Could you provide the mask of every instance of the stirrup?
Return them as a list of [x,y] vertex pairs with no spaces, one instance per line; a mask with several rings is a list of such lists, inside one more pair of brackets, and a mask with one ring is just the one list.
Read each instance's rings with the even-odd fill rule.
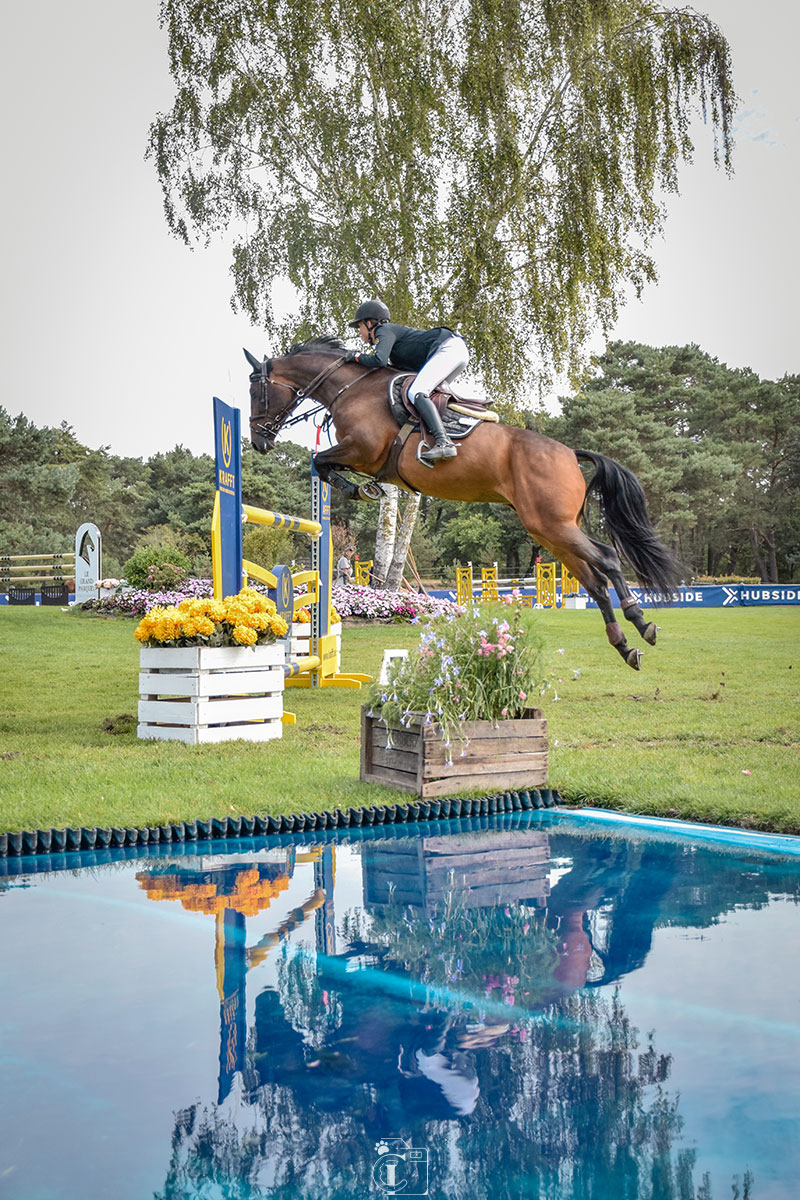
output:
[[[429,446],[426,442],[420,441],[417,454],[418,459],[423,465],[433,468],[437,463],[443,459],[451,459],[457,456],[457,448],[450,439],[437,438],[434,442],[434,446]],[[422,456],[431,453],[437,449],[441,449],[442,453],[438,455],[432,463]]]
[[426,452],[430,450],[431,448],[421,435],[417,449],[416,456],[418,462],[429,469],[434,469],[435,463],[428,462],[421,456]]
[[376,482],[367,482],[358,485],[357,494],[356,499],[372,501],[378,501],[382,499],[384,491],[380,484]]

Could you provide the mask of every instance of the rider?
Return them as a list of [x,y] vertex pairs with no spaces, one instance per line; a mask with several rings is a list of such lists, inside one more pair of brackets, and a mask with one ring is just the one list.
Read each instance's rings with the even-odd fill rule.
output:
[[420,453],[421,460],[431,466],[441,459],[456,457],[457,449],[444,428],[441,418],[430,394],[444,381],[450,382],[463,371],[469,360],[469,351],[462,338],[445,326],[424,330],[391,323],[389,308],[379,300],[368,300],[360,305],[349,325],[358,330],[363,341],[374,348],[371,352],[354,352],[350,360],[371,368],[390,365],[418,373],[409,388],[409,399],[434,436],[434,445]]

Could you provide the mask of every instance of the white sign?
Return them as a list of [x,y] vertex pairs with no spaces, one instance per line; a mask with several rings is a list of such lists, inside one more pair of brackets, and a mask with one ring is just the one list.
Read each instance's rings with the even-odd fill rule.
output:
[[95,584],[102,576],[102,568],[101,533],[95,524],[87,521],[77,529],[75,544],[75,599],[77,603],[96,598],[97,592]]
[[407,649],[385,649],[379,679],[380,684],[389,684],[389,673],[391,665],[394,661],[399,660],[406,659],[409,653]]

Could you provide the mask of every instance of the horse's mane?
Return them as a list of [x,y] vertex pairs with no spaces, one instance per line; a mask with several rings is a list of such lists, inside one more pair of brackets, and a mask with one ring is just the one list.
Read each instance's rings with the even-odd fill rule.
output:
[[323,335],[292,346],[287,353],[287,357],[305,353],[320,352],[340,355],[348,349],[340,339],[330,335]]

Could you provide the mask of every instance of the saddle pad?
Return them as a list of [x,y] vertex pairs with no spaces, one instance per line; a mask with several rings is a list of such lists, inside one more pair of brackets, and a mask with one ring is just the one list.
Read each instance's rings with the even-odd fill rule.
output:
[[[408,386],[415,374],[393,376],[389,384],[389,401],[392,414],[399,425],[412,424],[415,428],[422,425],[419,416],[410,404],[407,397]],[[431,397],[441,416],[444,427],[451,439],[456,440],[465,438],[476,426],[484,423],[482,419],[454,412],[448,408],[448,397],[438,391]]]

